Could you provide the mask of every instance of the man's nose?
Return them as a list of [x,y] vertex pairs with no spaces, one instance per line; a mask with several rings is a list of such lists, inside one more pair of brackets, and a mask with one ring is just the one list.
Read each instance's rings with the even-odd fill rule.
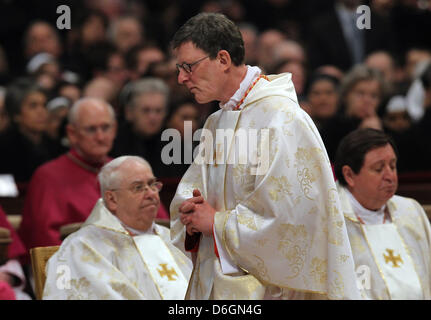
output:
[[95,138],[100,141],[101,140],[103,140],[105,136],[105,132],[104,132],[103,128],[97,128],[95,134]]
[[189,75],[184,69],[180,68],[179,69],[178,75],[177,79],[179,84],[184,84],[187,79],[188,81]]
[[396,169],[393,169],[389,166],[387,166],[384,173],[384,178],[388,180],[393,181],[395,180],[397,176],[397,172]]

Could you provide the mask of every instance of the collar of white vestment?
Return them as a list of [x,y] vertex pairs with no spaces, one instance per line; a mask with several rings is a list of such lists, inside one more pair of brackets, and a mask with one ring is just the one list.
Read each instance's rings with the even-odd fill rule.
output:
[[[155,223],[146,231],[141,231],[125,226],[116,216],[109,211],[106,207],[102,198],[100,198],[96,203],[90,215],[84,223],[83,226],[88,225],[92,225],[117,232],[129,235],[141,234],[147,232],[152,233],[157,232]],[[130,232],[129,233],[128,228],[130,228]]]
[[390,221],[385,218],[386,211],[387,207],[385,203],[380,209],[374,211],[366,208],[362,206],[359,202],[347,188],[344,188],[353,210],[357,217],[359,222],[366,224],[381,224]]
[[[255,79],[261,74],[261,70],[259,67],[255,66],[251,66],[247,65],[247,71],[246,75],[242,81],[241,81],[239,89],[235,92],[233,96],[225,104],[219,103],[220,108],[224,110],[229,111],[233,110],[241,100],[242,98],[245,94],[247,90],[252,84]],[[238,109],[241,110],[241,107]]]

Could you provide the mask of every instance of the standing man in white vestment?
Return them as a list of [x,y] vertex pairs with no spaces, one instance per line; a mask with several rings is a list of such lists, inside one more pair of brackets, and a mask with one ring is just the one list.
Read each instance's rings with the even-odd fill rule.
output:
[[360,285],[365,296],[371,299],[431,299],[431,232],[429,220],[421,205],[413,199],[395,195],[398,185],[396,164],[397,160],[396,148],[392,139],[383,132],[373,129],[359,129],[352,132],[341,141],[337,151],[335,165],[335,172],[339,182],[339,192],[355,262],[358,272]]
[[111,161],[102,168],[98,176],[101,188],[102,199],[99,199],[91,214],[80,229],[65,239],[60,248],[50,259],[47,265],[47,277],[44,290],[43,299],[184,299],[192,267],[191,260],[178,249],[170,243],[169,230],[154,223],[160,202],[159,194],[162,184],[157,181],[148,162],[138,156],[122,156]]
[[181,181],[170,207],[171,217],[171,238],[180,249],[193,252],[194,268],[186,298],[191,299],[303,299],[308,298],[361,299],[357,288],[352,254],[331,168],[324,145],[312,120],[299,106],[290,73],[264,76],[258,67],[245,65],[243,40],[237,26],[222,14],[202,13],[193,17],[178,30],[171,43],[177,60],[178,82],[189,89],[199,104],[219,100],[220,110],[208,117],[202,132],[199,153]]

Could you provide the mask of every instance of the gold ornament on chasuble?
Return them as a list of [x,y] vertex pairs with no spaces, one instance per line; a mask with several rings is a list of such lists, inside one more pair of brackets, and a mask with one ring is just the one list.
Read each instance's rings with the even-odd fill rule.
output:
[[342,274],[338,271],[333,270],[335,271],[332,274],[334,279],[333,279],[329,285],[329,288],[328,297],[338,299],[342,298],[344,295],[344,282]]
[[116,281],[110,281],[110,285],[113,290],[118,293],[127,300],[132,300],[136,299],[136,292],[132,291],[130,286],[129,286],[124,283]]
[[[165,277],[165,275],[168,279],[168,281],[176,281],[178,276],[174,268],[169,269],[166,263],[162,263],[158,265],[162,268],[161,269],[157,269],[158,272],[161,277]],[[174,277],[175,276],[177,277]]]
[[386,249],[387,254],[383,253],[383,256],[386,264],[391,264],[392,262],[392,267],[397,268],[399,268],[403,261],[400,255],[395,255],[393,249]]
[[269,189],[269,194],[270,198],[274,201],[278,201],[283,200],[286,196],[287,195],[292,195],[292,186],[288,181],[287,177],[283,176],[277,178],[274,176],[270,176],[269,179],[269,183],[271,187]]
[[[343,245],[344,241],[343,231],[345,227],[345,223],[338,209],[336,201],[337,193],[337,189],[330,189],[328,193],[328,198],[326,204],[326,212],[329,214],[321,217],[321,221],[322,231],[326,234],[329,243],[334,245],[341,246]],[[328,225],[331,226],[332,233],[329,232]]]
[[288,268],[286,278],[291,279],[297,277],[301,273],[304,266],[304,262],[310,246],[311,240],[305,226],[303,225],[281,224],[277,229],[277,233],[279,241],[278,244],[278,250],[282,256],[288,260]]
[[322,284],[326,283],[327,279],[327,260],[324,260],[317,257],[314,257],[311,262],[310,272],[310,276],[313,280],[315,282],[313,283]]
[[323,152],[320,148],[298,148],[295,154],[295,166],[297,170],[297,178],[300,184],[301,189],[305,197],[310,200],[315,200],[312,193],[313,189],[313,184],[318,181],[322,174],[322,164],[325,162]]
[[366,243],[364,243],[363,237],[355,234],[349,237],[350,239],[350,243],[354,252],[363,253],[366,251]]
[[[90,282],[86,277],[82,277],[78,279],[71,279],[70,284],[71,289],[70,292],[73,292],[74,299],[82,299],[82,300],[91,298],[90,291],[88,290],[90,286]],[[85,293],[84,295],[80,293]]]

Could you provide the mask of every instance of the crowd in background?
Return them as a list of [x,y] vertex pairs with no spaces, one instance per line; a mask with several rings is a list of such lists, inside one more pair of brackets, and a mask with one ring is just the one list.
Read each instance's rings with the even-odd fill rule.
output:
[[[393,1],[376,0],[365,2],[355,0],[321,1],[262,0],[258,1],[129,1],[125,0],[83,1],[32,1],[3,3],[0,49],[0,172],[13,174],[18,183],[27,182],[36,168],[43,163],[60,155],[68,148],[65,127],[68,108],[82,96],[99,97],[109,102],[116,111],[119,128],[111,155],[137,154],[149,159],[158,177],[181,176],[188,165],[165,166],[158,153],[166,143],[161,141],[161,133],[166,128],[183,128],[183,121],[192,121],[194,130],[200,127],[208,115],[218,109],[217,104],[198,105],[184,88],[177,84],[175,65],[169,46],[169,39],[181,23],[199,11],[215,11],[224,13],[238,24],[243,35],[247,64],[258,65],[266,74],[291,72],[300,104],[312,117],[319,129],[331,160],[340,139],[356,127],[370,127],[382,129],[394,135],[400,150],[398,171],[428,170],[431,166],[429,146],[425,138],[429,132],[429,96],[431,41],[427,35],[431,27],[431,4],[426,1],[405,0]],[[159,79],[166,99],[148,99],[150,103],[133,99],[142,79]],[[60,15],[56,10],[60,4],[68,4],[71,14],[71,29],[57,29],[57,20]],[[363,11],[356,12],[357,7],[365,3],[370,9],[370,29],[358,29],[358,20]],[[411,151],[419,152],[423,156],[413,158]]]
[[[399,172],[423,171],[431,168],[430,124],[431,38],[427,35],[431,27],[431,5],[429,1],[411,0],[332,0],[276,0],[172,1],[103,0],[53,1],[16,1],[0,3],[0,58],[0,173],[12,173],[17,183],[27,183],[38,166],[64,153],[69,147],[65,130],[68,108],[81,97],[98,97],[110,103],[114,108],[118,122],[118,130],[110,155],[137,154],[149,160],[157,177],[181,177],[187,168],[187,164],[166,165],[161,161],[160,152],[167,143],[160,138],[164,128],[174,128],[181,132],[183,140],[190,137],[184,134],[184,121],[192,121],[192,132],[201,127],[207,116],[218,109],[217,104],[198,105],[186,90],[177,84],[175,63],[168,41],[184,20],[201,11],[221,11],[238,24],[243,35],[247,64],[259,66],[266,74],[291,72],[300,104],[315,121],[332,161],[339,141],[349,132],[358,127],[380,128],[393,135],[399,148]],[[71,29],[57,29],[58,5],[68,5],[71,13]],[[370,29],[358,28],[358,19],[364,11],[356,12],[357,7],[363,3],[370,9]]]
[[[239,25],[244,41],[246,64],[259,66],[265,74],[291,72],[300,106],[311,116],[321,135],[332,162],[340,140],[356,128],[374,128],[383,130],[393,137],[398,148],[398,172],[431,172],[431,12],[431,2],[423,0],[222,0],[218,1],[154,0],[29,0],[29,1],[0,1],[0,174],[12,174],[20,190],[27,198],[27,208],[36,208],[42,196],[35,196],[37,192],[58,198],[54,191],[47,192],[34,178],[33,189],[26,187],[39,166],[58,159],[39,173],[51,170],[60,161],[68,161],[64,155],[71,147],[69,123],[68,112],[72,105],[82,97],[92,97],[104,100],[113,106],[116,130],[111,131],[114,122],[98,128],[83,128],[88,137],[109,132],[116,137],[108,137],[109,156],[138,155],[149,161],[156,177],[179,179],[188,168],[191,152],[196,145],[193,133],[202,126],[207,116],[219,108],[217,103],[197,104],[186,88],[178,85],[175,61],[169,45],[172,34],[189,18],[201,11],[222,12]],[[163,135],[166,129],[176,129],[179,134],[181,159],[170,165],[163,162],[161,155],[169,141]],[[71,29],[57,28],[59,5],[68,5],[71,13]],[[91,206],[99,196],[93,183],[95,172],[88,174],[86,197]],[[74,182],[61,180],[53,187],[52,176],[46,184],[58,191],[69,183],[71,191],[79,188],[80,178]],[[77,144],[90,155],[95,152],[83,137]],[[75,122],[100,120],[98,116],[84,116],[83,110]],[[369,19],[370,29],[360,29],[357,19]],[[60,191],[61,195],[82,203],[76,196]],[[28,226],[41,229],[33,221],[24,219]],[[367,5],[371,12],[357,10],[359,5]],[[12,258],[26,253],[21,243],[21,252],[8,256]],[[68,213],[68,219],[74,222],[78,218]],[[61,213],[76,207],[68,204]],[[79,157],[72,149],[71,157]],[[89,163],[95,168],[102,164]],[[81,210],[85,216],[88,210]]]

